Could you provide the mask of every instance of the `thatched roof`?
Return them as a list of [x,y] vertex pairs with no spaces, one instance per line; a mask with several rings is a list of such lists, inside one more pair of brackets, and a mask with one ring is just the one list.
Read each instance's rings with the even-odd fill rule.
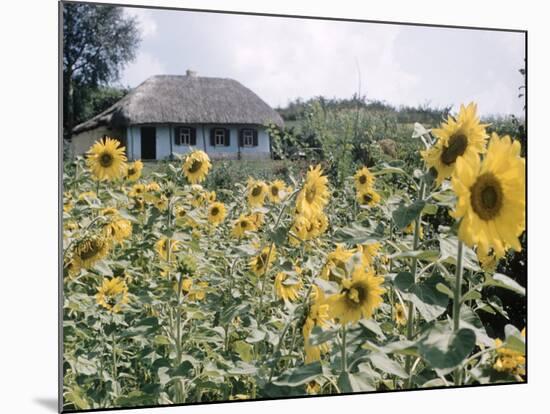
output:
[[151,77],[135,88],[130,93],[106,110],[87,121],[76,126],[72,132],[79,133],[101,126],[109,126],[115,128],[126,127],[130,125],[151,124],[201,123],[224,124],[245,124],[260,125],[271,123],[282,126],[283,121],[279,114],[253,92],[235,80],[221,78],[199,77],[192,74],[183,76],[169,75],[159,75]]

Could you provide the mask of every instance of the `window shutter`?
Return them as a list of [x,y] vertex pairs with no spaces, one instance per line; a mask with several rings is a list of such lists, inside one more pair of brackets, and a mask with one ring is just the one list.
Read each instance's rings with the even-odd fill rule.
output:
[[213,148],[215,145],[215,128],[211,128],[210,131],[210,144]]
[[227,129],[223,130],[225,131],[225,138],[224,142],[226,147],[229,146],[230,146],[230,129],[225,128]]
[[255,129],[251,130],[253,131],[253,146],[258,146],[258,131]]
[[243,129],[239,129],[239,147],[243,147],[244,146],[243,137],[244,130]]
[[190,145],[192,146],[196,146],[196,128],[192,127],[190,127]]
[[175,145],[181,145],[180,131],[180,127],[174,127],[174,141]]

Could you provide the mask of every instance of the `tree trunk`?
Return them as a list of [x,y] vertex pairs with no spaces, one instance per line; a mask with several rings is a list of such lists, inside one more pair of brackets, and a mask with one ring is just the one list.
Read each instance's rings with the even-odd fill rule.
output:
[[72,136],[72,130],[74,126],[74,90],[72,76],[72,71],[68,71],[67,74],[66,84],[67,90],[67,100],[66,104],[67,112],[67,117],[65,125],[66,130],[64,132],[65,139],[70,141]]

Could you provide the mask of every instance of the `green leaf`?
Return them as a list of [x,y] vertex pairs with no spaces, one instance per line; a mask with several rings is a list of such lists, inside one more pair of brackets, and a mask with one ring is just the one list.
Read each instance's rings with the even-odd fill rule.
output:
[[507,348],[518,352],[525,355],[525,339],[517,328],[509,324],[505,326],[505,340],[503,345]]
[[273,231],[269,231],[268,234],[268,239],[274,243],[275,245],[280,246],[284,244],[286,242],[287,238],[288,229],[284,227],[279,227]]
[[422,211],[422,214],[433,215],[435,215],[436,214],[438,210],[438,206],[434,204],[426,204]]
[[246,342],[251,343],[256,343],[261,341],[265,339],[266,335],[266,332],[258,329],[253,328],[250,332],[248,336],[245,340]]
[[383,332],[378,323],[373,319],[364,319],[359,322],[361,326],[363,326],[369,330],[374,333],[383,340],[387,338],[386,337]]
[[455,298],[454,297],[454,294],[452,290],[445,284],[441,282],[436,284],[436,289],[440,292],[446,295],[451,299]]
[[494,286],[510,290],[519,294],[523,296],[525,295],[525,288],[520,285],[515,281],[509,277],[503,274],[497,273],[492,276],[488,276],[484,284],[487,286]]
[[241,359],[242,360],[248,363],[252,361],[253,359],[253,346],[241,340],[234,342],[232,346],[233,346],[234,351],[238,353]]
[[294,369],[287,371],[273,383],[276,385],[281,386],[287,386],[294,387],[299,386],[311,381],[320,375],[322,375],[322,367],[319,361],[309,364],[304,365]]
[[[458,238],[454,237],[445,237],[439,236],[440,250],[440,261],[446,263],[456,265],[456,260],[458,245]],[[464,245],[463,248],[463,267],[470,270],[476,271],[480,270],[478,263],[477,256],[474,251],[470,248]]]
[[407,372],[396,362],[388,357],[387,355],[381,352],[373,352],[370,356],[370,360],[375,367],[384,372],[397,376],[401,378],[407,378],[408,376]]
[[257,372],[257,368],[254,366],[248,363],[242,361],[238,361],[233,368],[230,369],[226,372],[230,375],[253,375]]
[[340,242],[352,244],[359,244],[372,243],[378,241],[383,236],[375,229],[367,228],[357,223],[353,223],[346,227],[337,229],[334,234],[333,238],[335,242]]
[[105,276],[113,276],[113,273],[111,268],[103,261],[100,261],[93,265],[94,270],[98,272],[100,275]]
[[348,393],[370,391],[374,391],[375,387],[373,386],[372,379],[367,374],[363,372],[353,373],[346,372],[342,372],[338,378],[337,383],[339,390],[344,393]]
[[398,252],[390,256],[391,259],[398,258],[404,258],[402,257],[411,258],[416,258],[421,260],[434,261],[439,258],[439,250],[415,250],[413,251],[408,251]]
[[437,285],[445,281],[438,275],[434,275],[426,279],[419,283],[414,284],[414,279],[412,274],[408,272],[400,272],[394,279],[393,283],[402,293],[404,298],[414,303],[422,317],[429,322],[435,319],[445,312],[448,304],[449,298],[447,294],[443,293],[437,289]]
[[156,335],[153,342],[157,345],[169,345],[171,344],[170,340],[167,336],[163,335]]
[[437,323],[422,336],[418,343],[419,353],[430,366],[435,369],[449,369],[454,368],[464,361],[470,354],[474,348],[476,339],[475,332],[467,328],[462,328],[454,333],[448,323],[444,322]]
[[401,230],[408,226],[411,222],[418,218],[420,214],[424,208],[426,202],[422,200],[418,200],[411,204],[406,206],[402,205],[393,211],[392,215],[395,225]]
[[332,339],[338,335],[339,330],[330,330],[324,331],[321,327],[315,326],[312,331],[309,340],[310,344],[316,346],[324,343]]

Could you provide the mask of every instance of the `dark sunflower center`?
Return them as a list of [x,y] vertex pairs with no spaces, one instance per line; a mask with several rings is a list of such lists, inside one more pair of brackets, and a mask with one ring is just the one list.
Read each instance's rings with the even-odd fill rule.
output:
[[79,250],[79,255],[82,260],[87,260],[92,258],[96,256],[100,251],[103,246],[104,245],[100,242],[95,240],[92,240],[85,244],[83,248]]
[[245,228],[248,227],[248,224],[246,220],[244,220],[240,222],[240,224],[241,228]]
[[365,184],[367,181],[367,177],[365,175],[361,175],[359,178],[359,183],[361,184]]
[[496,217],[499,213],[503,204],[503,194],[501,185],[498,179],[491,173],[485,173],[478,177],[471,189],[470,201],[474,211],[482,220],[490,220]]
[[253,188],[251,192],[252,196],[257,197],[262,193],[262,187],[258,185]]
[[311,186],[306,189],[306,200],[310,203],[312,203],[314,200],[316,196],[316,190],[314,186]]
[[278,187],[274,186],[272,186],[271,189],[271,194],[274,196],[278,196],[279,192],[279,191]]
[[191,166],[188,168],[188,172],[193,173],[195,173],[200,170],[201,166],[202,166],[202,162],[198,160],[194,159],[192,162]]
[[128,176],[131,176],[135,174],[136,172],[134,168],[129,168],[128,171]]
[[211,210],[211,215],[213,216],[217,216],[219,212],[219,208],[217,207],[213,207]]
[[444,147],[441,154],[441,162],[446,165],[450,165],[454,163],[458,157],[463,155],[467,148],[468,142],[467,138],[464,134],[461,133],[454,135],[449,138],[448,146]]
[[108,168],[108,167],[112,166],[114,160],[113,156],[109,153],[104,152],[104,153],[101,154],[99,158],[100,165],[104,168]]
[[352,307],[356,307],[361,306],[364,301],[366,297],[366,292],[363,286],[357,284],[351,286],[345,293],[348,305]]
[[259,269],[261,269],[266,265],[267,261],[268,258],[266,253],[262,253],[258,258],[258,260],[256,264],[256,268]]
[[364,193],[362,196],[363,204],[368,204],[372,199],[371,195],[368,193]]

